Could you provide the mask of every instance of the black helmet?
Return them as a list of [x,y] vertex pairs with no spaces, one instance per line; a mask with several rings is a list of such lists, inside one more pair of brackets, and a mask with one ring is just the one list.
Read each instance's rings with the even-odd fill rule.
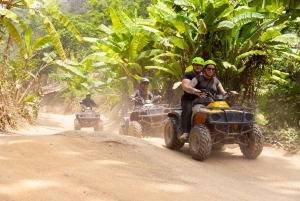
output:
[[140,84],[145,82],[150,83],[149,79],[145,78],[143,78],[140,80]]

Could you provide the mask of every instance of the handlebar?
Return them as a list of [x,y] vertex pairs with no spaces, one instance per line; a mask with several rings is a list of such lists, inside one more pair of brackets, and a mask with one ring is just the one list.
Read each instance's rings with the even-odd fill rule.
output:
[[[141,96],[138,96],[131,98],[130,102],[131,101],[138,101],[136,102],[141,101],[144,105],[145,103],[144,97],[143,99]],[[158,96],[154,96],[150,101],[150,103],[152,103],[161,99],[161,97],[159,94]]]
[[226,93],[222,94],[216,95],[208,89],[200,89],[201,93],[205,93],[209,95],[209,96],[215,100],[219,100],[221,99],[223,100],[227,98],[228,96],[233,95],[238,95],[238,92],[234,91],[227,91]]

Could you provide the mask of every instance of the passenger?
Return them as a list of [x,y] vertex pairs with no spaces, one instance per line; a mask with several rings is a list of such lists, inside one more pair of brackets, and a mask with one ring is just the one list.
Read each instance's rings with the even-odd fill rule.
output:
[[188,136],[191,128],[192,105],[193,100],[197,97],[197,96],[188,92],[187,89],[191,80],[196,76],[203,73],[201,73],[203,69],[204,64],[204,60],[200,57],[195,57],[192,62],[193,70],[184,74],[182,82],[182,87],[184,91],[184,93],[181,98],[181,105],[182,109],[181,120],[181,129],[184,136]]
[[[210,97],[207,97],[207,93],[199,91],[201,90],[199,89],[208,89],[215,94],[222,94],[226,93],[219,79],[213,76],[216,70],[216,63],[212,60],[207,60],[205,63],[203,73],[202,75],[198,75],[193,78],[187,87],[186,90],[187,93],[196,95],[201,98],[200,102],[201,104],[201,99],[203,100],[202,103],[205,105],[214,100]],[[180,140],[185,141],[189,140],[188,139],[189,133],[183,133],[183,135],[181,135]],[[231,91],[234,95],[238,93],[235,91]]]
[[148,86],[150,82],[149,79],[145,78],[142,78],[140,81],[140,85],[139,89],[134,91],[132,95],[130,97],[130,101],[135,101],[135,107],[143,106],[146,103],[143,101],[148,100],[152,100],[153,103],[156,102],[161,99],[161,96],[155,96],[149,91],[148,90]]

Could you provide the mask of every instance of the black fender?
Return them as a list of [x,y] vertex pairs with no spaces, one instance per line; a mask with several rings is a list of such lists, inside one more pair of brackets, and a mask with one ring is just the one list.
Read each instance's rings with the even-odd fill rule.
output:
[[139,112],[135,111],[131,113],[129,119],[131,121],[139,121]]
[[175,111],[169,112],[167,116],[169,118],[171,117],[177,119],[178,123],[177,132],[177,137],[180,137],[182,135],[181,128],[181,115],[182,111],[181,110],[177,110]]
[[129,127],[129,121],[130,121],[129,117],[123,117],[124,121],[125,121],[125,125],[128,130]]
[[180,123],[181,119],[181,115],[182,111],[173,111],[168,113],[167,117],[172,117],[176,118]]
[[130,117],[128,116],[124,117],[123,118],[122,116],[121,121],[123,121],[125,125],[124,130],[124,135],[128,135],[128,130],[130,122]]

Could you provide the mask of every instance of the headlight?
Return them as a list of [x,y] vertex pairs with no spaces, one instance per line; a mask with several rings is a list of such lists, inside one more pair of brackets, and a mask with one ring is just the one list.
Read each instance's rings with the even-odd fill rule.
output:
[[219,114],[216,113],[211,115],[211,119],[214,121],[217,121],[222,118],[221,117]]
[[245,116],[246,120],[251,121],[253,120],[253,114],[246,114]]

